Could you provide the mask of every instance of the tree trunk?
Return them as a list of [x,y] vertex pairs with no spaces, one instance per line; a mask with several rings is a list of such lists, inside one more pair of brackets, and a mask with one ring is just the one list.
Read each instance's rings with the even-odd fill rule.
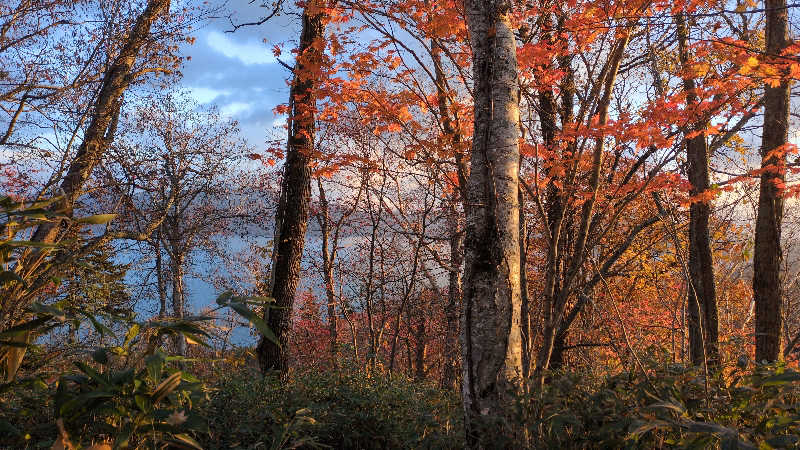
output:
[[157,235],[154,241],[155,261],[155,267],[157,279],[157,286],[159,297],[159,301],[160,305],[158,317],[163,318],[166,313],[166,287],[162,262],[162,252],[161,248],[162,236],[162,228],[158,227]]
[[457,229],[457,219],[453,210],[451,221],[454,230],[449,239],[450,253],[450,269],[448,275],[448,301],[445,312],[446,324],[444,348],[444,366],[442,374],[442,388],[455,388],[457,381],[457,364],[459,325],[458,312],[462,299],[462,279],[461,268],[463,260],[464,233]]
[[322,269],[327,302],[327,313],[329,333],[329,350],[333,368],[337,363],[337,320],[335,307],[336,299],[334,290],[333,271],[333,266],[336,255],[336,248],[337,242],[334,242],[334,248],[330,250],[330,225],[329,206],[322,182],[319,178],[318,183],[320,210],[319,222],[322,241]]
[[[170,0],[150,0],[147,6],[137,19],[135,24],[116,59],[112,61],[104,77],[89,123],[75,157],[72,161],[60,186],[60,190],[65,197],[56,206],[62,214],[71,217],[76,202],[82,191],[83,186],[113,140],[124,92],[131,82],[131,71],[142,46],[148,42],[151,25],[161,13],[169,8]],[[32,237],[33,241],[51,243],[56,241],[65,224],[57,222],[48,222],[39,226]]]
[[531,338],[530,307],[527,277],[527,222],[524,209],[524,196],[522,186],[518,187],[519,207],[519,235],[520,257],[520,284],[521,310],[520,314],[521,320],[522,352],[522,373],[523,379],[527,379],[530,374],[532,342]]
[[[780,267],[782,258],[781,241],[781,223],[783,212],[782,187],[785,175],[785,146],[788,140],[790,84],[785,78],[778,86],[765,86],[765,103],[762,145],[762,169],[755,235],[753,288],[755,311],[756,361],[776,361],[780,358],[781,311],[782,297],[780,277]],[[777,56],[789,45],[787,21],[787,9],[785,0],[766,0],[766,51],[768,59]],[[775,60],[769,62],[783,62]]]
[[426,375],[425,366],[425,359],[427,347],[425,320],[424,311],[420,308],[418,311],[419,315],[415,335],[415,363],[416,369],[415,374],[415,378],[418,382],[424,380]]
[[[463,260],[464,231],[459,229],[458,214],[455,207],[451,206],[449,221],[451,235],[449,240],[450,248],[450,263],[448,281],[448,302],[445,314],[447,327],[444,345],[444,365],[442,373],[442,388],[455,388],[457,381],[457,365],[459,327],[458,312],[462,299],[462,275],[461,268]],[[437,39],[431,39],[431,55],[434,65],[436,86],[437,104],[441,122],[443,134],[447,137],[456,152],[455,161],[458,177],[458,194],[466,215],[469,209],[466,199],[466,179],[469,171],[458,148],[462,138],[460,133],[456,131],[449,107],[450,100],[448,96],[447,81],[441,59],[441,47]]]
[[[698,366],[706,363],[713,365],[719,364],[718,318],[712,255],[709,232],[710,200],[704,197],[709,188],[708,148],[705,134],[706,120],[701,117],[694,117],[688,128],[689,133],[700,133],[686,141],[687,151],[687,171],[691,187],[690,194],[693,198],[690,208],[689,241],[689,281],[688,292],[690,355],[693,364]],[[685,70],[689,65],[688,40],[689,34],[683,14],[677,14],[676,19],[680,61]],[[698,104],[695,79],[687,76],[683,81],[683,88],[687,96],[687,105],[690,109]]]
[[[175,255],[172,265],[172,299],[173,315],[175,319],[179,320],[183,318],[185,313],[185,303],[183,277],[183,267],[184,261],[183,256]],[[185,356],[186,352],[186,338],[179,333],[174,336],[175,349],[176,355]]]
[[470,174],[467,186],[467,200],[470,206],[467,218],[465,244],[465,267],[462,316],[462,357],[463,376],[462,391],[468,448],[485,448],[497,443],[496,437],[509,436],[510,430],[485,427],[486,419],[503,418],[508,414],[514,393],[518,391],[522,374],[520,321],[519,232],[518,178],[519,170],[519,91],[516,49],[510,1],[469,0],[465,6],[473,55],[474,97],[474,128]]
[[315,133],[315,91],[317,83],[316,77],[322,56],[320,47],[316,42],[323,38],[325,15],[318,2],[312,1],[306,6],[302,16],[302,30],[293,80],[290,90],[289,136],[287,142],[287,154],[284,166],[280,197],[276,218],[270,289],[276,308],[270,308],[266,314],[269,326],[278,338],[280,345],[261,336],[257,351],[262,372],[277,370],[285,377],[288,369],[288,343],[294,298],[300,275],[300,267],[308,218],[311,189],[311,155]]

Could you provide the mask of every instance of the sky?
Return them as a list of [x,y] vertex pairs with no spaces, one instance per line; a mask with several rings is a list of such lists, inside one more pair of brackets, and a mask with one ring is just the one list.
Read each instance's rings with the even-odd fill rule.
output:
[[[183,75],[178,87],[186,90],[203,106],[216,105],[222,113],[238,121],[242,135],[258,152],[266,147],[266,140],[286,135],[282,127],[286,119],[273,113],[274,108],[288,99],[287,79],[290,75],[289,71],[277,61],[271,50],[275,44],[284,44],[285,53],[281,58],[287,65],[293,63],[289,50],[295,46],[294,40],[299,34],[299,19],[294,16],[279,16],[262,25],[243,27],[231,33],[231,19],[235,23],[252,22],[263,16],[264,9],[258,7],[259,1],[251,5],[249,0],[232,0],[227,3],[227,11],[220,13],[220,17],[202,25],[191,35],[196,38],[194,44],[184,44],[180,52],[187,58],[181,71]],[[204,281],[189,275],[186,280],[188,308],[195,312],[214,302],[220,292],[214,287]],[[232,336],[235,344],[245,344],[254,342],[245,329],[240,329]],[[202,262],[195,270],[213,269]]]
[[264,147],[264,142],[276,132],[272,127],[285,125],[285,117],[277,117],[272,111],[276,106],[287,101],[288,95],[287,81],[289,70],[278,63],[271,50],[275,44],[284,44],[285,51],[281,59],[291,65],[291,55],[288,50],[295,46],[293,41],[299,34],[299,19],[294,16],[277,16],[264,25],[243,27],[232,33],[231,19],[236,23],[252,22],[261,18],[265,10],[258,7],[259,1],[251,5],[249,0],[232,0],[227,3],[227,11],[221,12],[220,17],[201,26],[192,35],[197,39],[193,45],[185,44],[181,50],[183,55],[189,58],[182,69],[183,77],[180,83],[181,87],[187,89],[198,102],[205,105],[216,104],[221,112],[239,121],[244,137],[258,149]]

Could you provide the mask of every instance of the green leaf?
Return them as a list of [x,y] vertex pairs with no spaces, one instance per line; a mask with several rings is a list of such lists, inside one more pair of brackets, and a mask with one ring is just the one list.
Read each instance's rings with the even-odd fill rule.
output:
[[22,283],[24,286],[25,284],[24,280],[16,273],[12,271],[4,270],[0,273],[0,286],[12,283],[13,282],[17,282]]
[[4,434],[4,435],[8,436],[23,437],[22,433],[10,423],[6,420],[0,419],[0,434]]
[[148,397],[137,393],[134,397],[135,402],[138,408],[143,412],[148,412],[152,406]]
[[113,398],[114,394],[111,392],[95,390],[87,393],[76,396],[72,398],[61,406],[60,411],[61,415],[65,417],[72,411],[78,407],[83,406],[90,400]]
[[104,336],[109,335],[116,338],[116,336],[111,329],[99,322],[94,316],[94,315],[82,310],[78,311],[90,321],[97,332]]
[[117,217],[117,214],[99,214],[75,219],[75,222],[79,223],[88,224],[92,224],[96,225],[105,224]]
[[130,342],[139,334],[140,328],[139,324],[137,323],[136,323],[131,326],[126,334],[125,339],[123,346],[124,347],[129,347]]
[[227,305],[229,306],[255,326],[262,335],[276,345],[280,347],[280,342],[273,332],[261,318],[243,304],[236,302],[231,302]]
[[170,444],[179,448],[182,448],[194,450],[202,450],[202,447],[192,438],[186,434],[178,434],[173,436],[174,439],[167,440]]
[[103,385],[107,387],[112,388],[112,386],[107,379],[103,375],[93,368],[82,362],[78,361],[74,361],[73,364],[77,366],[82,372],[88,376],[93,380],[99,384]]
[[106,365],[108,362],[108,351],[104,348],[99,348],[94,351],[91,354],[94,361],[100,364]]
[[156,404],[175,389],[180,384],[181,380],[181,372],[177,371],[171,375],[163,381],[156,387],[151,395],[151,398],[154,404]]
[[128,368],[117,372],[112,375],[111,380],[115,385],[122,385],[130,383],[134,380],[135,372],[135,367],[130,367]]
[[763,386],[772,386],[781,385],[793,382],[800,381],[800,373],[793,371],[789,371],[779,374],[773,375],[764,379],[761,384]]
[[12,247],[22,247],[45,248],[55,248],[59,247],[59,244],[55,244],[40,242],[28,241],[22,240],[24,241],[7,241],[0,243],[0,245]]
[[35,202],[29,205],[28,209],[44,208],[50,205],[63,199],[63,195],[55,196],[51,198]]
[[227,291],[223,293],[216,299],[216,303],[221,306],[225,306],[228,302],[233,296],[234,295],[232,291]]
[[160,380],[163,368],[165,361],[165,354],[158,348],[152,355],[148,356],[145,360],[145,364],[147,368],[148,375],[152,380],[156,381]]
[[41,315],[48,315],[54,318],[60,322],[64,322],[66,319],[66,313],[60,308],[56,306],[52,305],[47,305],[40,303],[34,303],[29,306],[28,310],[34,313]]
[[10,328],[0,333],[0,338],[4,338],[13,337],[22,332],[36,329],[47,323],[50,319],[50,317],[41,317]]

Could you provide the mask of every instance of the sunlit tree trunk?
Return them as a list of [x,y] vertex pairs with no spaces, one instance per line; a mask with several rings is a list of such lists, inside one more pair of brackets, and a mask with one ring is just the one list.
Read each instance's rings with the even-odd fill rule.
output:
[[[753,290],[755,306],[756,361],[776,361],[780,356],[780,342],[782,314],[781,309],[782,297],[780,277],[782,254],[780,242],[783,207],[781,187],[784,181],[786,160],[784,148],[788,140],[790,86],[788,80],[783,80],[778,86],[765,85],[764,120],[761,152],[762,156],[760,188],[755,234]],[[787,19],[787,8],[785,0],[766,0],[766,52],[768,58],[777,56],[789,45]],[[785,62],[776,59],[769,62]]]
[[296,289],[300,278],[300,266],[308,220],[311,189],[311,155],[315,133],[315,92],[322,56],[318,41],[324,38],[324,11],[318,1],[311,1],[306,6],[302,16],[302,28],[294,77],[290,90],[290,121],[286,160],[284,164],[279,203],[276,213],[274,242],[270,289],[276,308],[269,308],[266,313],[268,325],[278,338],[280,345],[262,336],[257,351],[262,371],[278,370],[282,375],[286,375],[288,368],[288,343],[291,317]]
[[508,431],[480,426],[487,417],[504,417],[510,409],[512,394],[518,390],[522,372],[520,318],[521,310],[519,270],[520,265],[518,188],[519,160],[519,88],[515,38],[512,24],[511,1],[471,0],[466,2],[466,14],[473,55],[474,97],[474,128],[470,175],[467,184],[467,201],[470,205],[466,225],[462,320],[462,362],[463,374],[462,393],[465,411],[468,448],[485,448],[495,442],[493,436]]

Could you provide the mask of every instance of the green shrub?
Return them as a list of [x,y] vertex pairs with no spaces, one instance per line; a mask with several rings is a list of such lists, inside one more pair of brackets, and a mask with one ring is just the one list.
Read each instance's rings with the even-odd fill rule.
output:
[[598,380],[571,373],[554,374],[543,390],[520,396],[516,406],[516,424],[523,426],[524,446],[531,448],[704,448],[743,449],[798,448],[800,432],[800,374],[783,366],[760,366],[748,371],[741,367],[721,372],[706,378],[702,370],[674,364],[645,366],[645,374],[639,371],[621,373]]
[[319,373],[308,372],[294,373],[283,386],[274,376],[263,379],[256,371],[243,371],[224,377],[216,387],[206,415],[209,419],[210,433],[206,448],[252,448],[259,445],[269,448],[315,448],[326,447],[343,449],[463,448],[463,430],[460,400],[457,395],[439,390],[427,384],[416,383],[402,376],[379,374],[368,375],[362,372],[343,370],[335,372]]

